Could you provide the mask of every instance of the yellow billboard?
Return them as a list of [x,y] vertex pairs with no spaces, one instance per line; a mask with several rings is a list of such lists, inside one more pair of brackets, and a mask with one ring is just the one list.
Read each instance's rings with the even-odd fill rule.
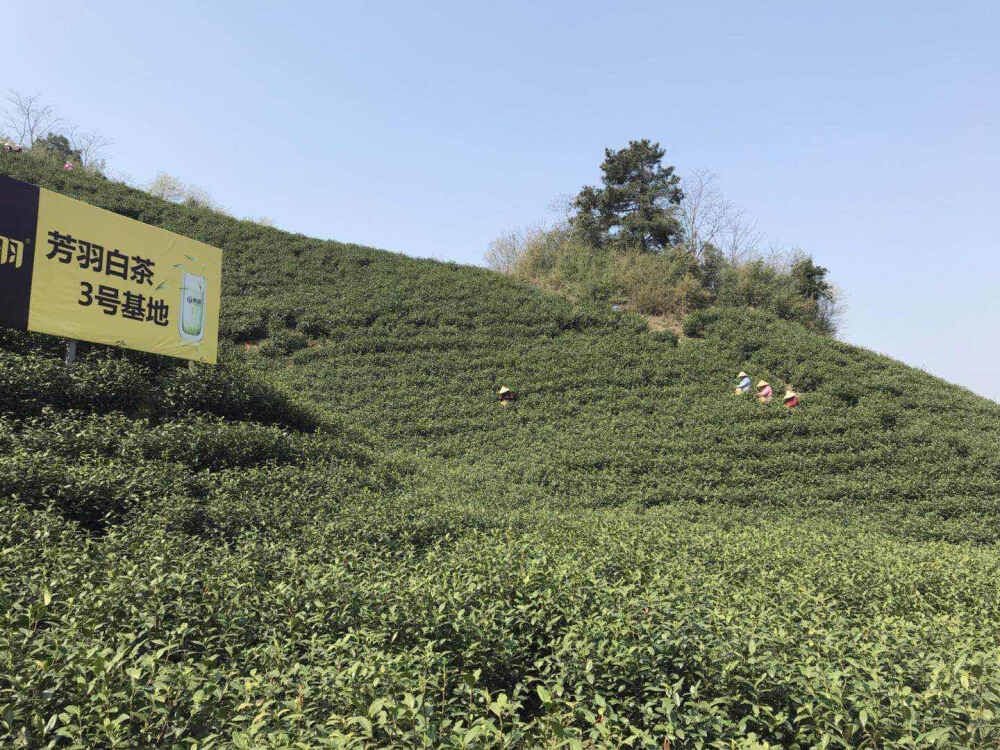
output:
[[0,325],[209,363],[217,362],[222,252],[212,246],[139,222],[38,187],[0,176]]

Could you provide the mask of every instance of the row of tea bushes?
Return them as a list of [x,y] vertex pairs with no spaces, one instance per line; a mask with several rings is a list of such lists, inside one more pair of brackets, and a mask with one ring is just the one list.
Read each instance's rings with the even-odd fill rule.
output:
[[[1000,740],[1000,653],[993,638],[1000,616],[995,579],[1000,561],[994,551],[898,542],[859,527],[806,520],[767,520],[743,511],[722,525],[716,512],[687,506],[617,513],[517,511],[501,516],[439,499],[432,509],[417,496],[359,504],[324,522],[265,537],[244,533],[225,547],[184,538],[146,522],[116,528],[101,540],[80,535],[57,517],[8,505],[1,512],[4,555],[0,735],[8,746],[182,745],[187,746],[484,746],[599,745],[725,747],[752,738],[771,746],[988,747]],[[364,530],[395,528],[401,534],[369,536]],[[430,537],[411,535],[428,522]],[[287,544],[292,535],[310,544]]]

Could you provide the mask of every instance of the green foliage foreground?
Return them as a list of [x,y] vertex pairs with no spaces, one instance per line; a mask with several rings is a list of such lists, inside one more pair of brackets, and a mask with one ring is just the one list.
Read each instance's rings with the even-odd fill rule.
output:
[[[58,343],[42,337],[0,334],[0,744],[6,747],[617,747],[966,747],[995,747],[1000,741],[1000,553],[1000,406],[890,360],[810,333],[797,324],[745,309],[715,309],[696,320],[699,338],[680,342],[650,334],[639,318],[580,308],[483,271],[304,238],[162,201],[91,176],[62,174],[25,161],[3,161],[10,173],[173,228],[227,249],[224,365],[190,371],[159,359],[82,347],[82,363],[69,372],[60,365]],[[737,369],[799,389],[803,406],[791,413],[727,394]],[[515,406],[500,410],[494,396],[501,383],[519,393]]]

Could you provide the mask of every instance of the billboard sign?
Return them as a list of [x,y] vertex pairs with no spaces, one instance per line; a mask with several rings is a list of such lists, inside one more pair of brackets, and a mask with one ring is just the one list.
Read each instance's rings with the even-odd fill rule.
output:
[[222,251],[205,244],[0,174],[0,325],[208,363],[217,362]]

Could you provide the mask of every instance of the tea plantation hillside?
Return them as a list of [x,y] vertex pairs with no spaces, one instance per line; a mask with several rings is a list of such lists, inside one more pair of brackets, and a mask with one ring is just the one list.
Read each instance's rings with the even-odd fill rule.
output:
[[[891,360],[814,334],[757,310],[723,309],[702,317],[697,337],[678,343],[651,333],[637,317],[581,308],[489,272],[293,235],[191,206],[178,206],[95,176],[54,170],[22,155],[0,155],[0,171],[224,248],[223,364],[192,371],[157,358],[85,347],[82,364],[67,372],[56,340],[6,332],[0,338],[0,740],[10,747],[814,747],[995,747],[1000,741],[1000,406]],[[794,382],[803,400],[794,413],[728,395],[739,369],[774,383]],[[501,409],[494,392],[503,383],[519,393],[515,405]]]

